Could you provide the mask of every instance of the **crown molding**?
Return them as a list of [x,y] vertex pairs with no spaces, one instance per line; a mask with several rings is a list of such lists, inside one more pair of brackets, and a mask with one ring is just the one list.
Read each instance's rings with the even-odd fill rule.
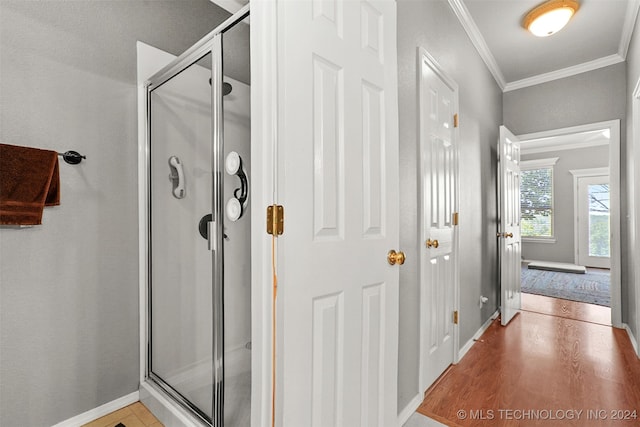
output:
[[541,74],[527,78],[507,83],[504,88],[504,92],[510,91],[540,84],[563,78],[572,76],[626,61],[623,57],[616,53],[616,54],[611,55],[583,63],[546,73]]
[[[507,82],[485,40],[462,0],[447,0],[450,6],[479,54],[485,63],[501,90],[507,92],[544,83],[594,70],[616,64],[625,61],[629,45],[636,25],[636,21],[640,8],[640,0],[629,0],[627,11],[623,25],[622,34],[619,46],[618,53],[583,63],[519,80]],[[236,0],[214,0],[217,1],[238,1]]]
[[622,33],[618,51],[618,53],[623,59],[627,59],[626,58],[631,40],[636,24],[637,16],[640,9],[640,0],[629,0],[627,11],[625,15],[625,20],[623,24]]
[[620,125],[620,120],[618,119],[611,120],[574,126],[549,130],[516,135],[517,138],[521,141],[527,141],[545,138],[550,138],[579,133],[596,131],[610,129],[612,133],[615,132],[619,133]]
[[565,150],[582,149],[592,147],[609,145],[609,139],[604,139],[584,142],[574,142],[552,145],[552,141],[539,141],[521,142],[521,155],[540,153],[561,151]]
[[505,91],[506,81],[498,65],[485,40],[462,0],[448,0],[448,2],[471,41],[474,46],[502,91]]

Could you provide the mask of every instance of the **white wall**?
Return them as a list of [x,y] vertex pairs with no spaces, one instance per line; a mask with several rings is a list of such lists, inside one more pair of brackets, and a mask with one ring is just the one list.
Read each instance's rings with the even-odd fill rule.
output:
[[138,269],[137,190],[136,40],[140,40],[178,55],[229,15],[206,0],[175,1],[131,2],[97,1],[93,2],[1,1],[0,11],[0,140],[7,143],[59,150],[75,149],[88,157],[78,166],[61,163],[61,207],[46,209],[42,226],[20,230],[0,228],[0,426],[49,426],[138,390]]
[[592,147],[521,155],[521,161],[559,157],[553,172],[553,224],[555,243],[543,243],[522,241],[522,255],[524,259],[531,260],[550,261],[574,263],[575,259],[574,240],[574,185],[573,176],[569,170],[603,167],[608,167],[609,147],[605,146]]
[[[446,0],[430,1],[398,0],[398,36],[400,159],[400,246],[407,256],[407,260],[400,270],[400,315],[398,397],[398,408],[401,412],[422,390],[418,390],[419,333],[419,291],[418,274],[419,264],[418,217],[417,162],[418,156],[417,87],[417,47],[423,47],[436,59],[450,77],[459,84],[460,124],[460,258],[461,262],[460,333],[461,346],[465,344],[498,307],[498,288],[496,232],[496,147],[502,116],[502,99],[501,92]],[[490,299],[481,310],[478,303],[481,293]]]
[[[508,128],[517,135],[617,119],[625,120],[626,71],[624,62],[614,65],[569,77],[504,93],[503,97],[504,107],[503,121]],[[621,140],[625,139],[623,134]]]

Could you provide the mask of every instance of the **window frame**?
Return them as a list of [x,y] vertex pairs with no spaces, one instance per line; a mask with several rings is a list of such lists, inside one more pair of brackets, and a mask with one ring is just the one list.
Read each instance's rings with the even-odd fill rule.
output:
[[[554,157],[552,158],[546,158],[530,160],[521,160],[520,165],[521,174],[524,171],[543,169],[551,169],[551,235],[552,236],[525,236],[521,234],[521,242],[542,243],[546,243],[551,244],[556,243],[555,230],[555,166],[560,157]],[[519,215],[521,216],[520,225],[522,231],[522,207]],[[522,178],[520,182],[522,186]]]

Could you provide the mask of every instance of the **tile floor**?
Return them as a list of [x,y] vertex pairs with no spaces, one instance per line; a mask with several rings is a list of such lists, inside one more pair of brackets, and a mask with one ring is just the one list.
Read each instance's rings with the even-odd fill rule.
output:
[[84,425],[83,427],[114,427],[120,424],[124,425],[126,427],[164,427],[143,404],[139,402],[130,405]]

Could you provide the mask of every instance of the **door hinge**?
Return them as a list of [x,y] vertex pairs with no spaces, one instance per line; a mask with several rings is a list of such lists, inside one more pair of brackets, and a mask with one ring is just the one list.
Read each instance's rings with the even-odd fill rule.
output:
[[459,123],[458,116],[457,112],[455,115],[454,113],[453,120],[453,124],[454,128],[457,128]]
[[267,207],[267,233],[271,235],[278,236],[283,234],[284,228],[284,210],[283,206],[275,204]]
[[457,226],[459,223],[459,214],[460,213],[456,212],[454,214],[453,212],[453,217],[452,221],[454,226]]
[[458,324],[459,320],[459,318],[458,311],[457,310],[453,312],[453,320],[454,324]]

